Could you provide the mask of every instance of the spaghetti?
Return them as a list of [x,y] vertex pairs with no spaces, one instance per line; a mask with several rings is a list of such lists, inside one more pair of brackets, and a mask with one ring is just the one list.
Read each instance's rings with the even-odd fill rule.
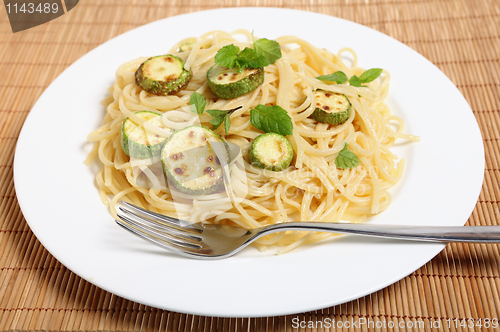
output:
[[[109,90],[110,95],[103,102],[107,110],[102,126],[87,136],[95,144],[85,163],[98,158],[103,165],[96,177],[100,197],[116,218],[115,204],[123,199],[150,210],[192,221],[236,225],[247,229],[285,221],[361,222],[387,208],[392,200],[388,190],[401,179],[405,163],[389,150],[398,139],[418,141],[418,137],[405,134],[403,120],[392,114],[384,101],[388,93],[390,74],[384,70],[382,77],[361,88],[345,84],[328,84],[314,78],[341,70],[349,76],[361,74],[364,70],[358,67],[356,53],[350,48],[341,49],[336,55],[326,50],[314,47],[306,41],[293,36],[276,38],[282,49],[282,58],[265,68],[264,83],[252,92],[240,97],[226,100],[216,98],[208,87],[206,73],[213,64],[216,52],[224,46],[232,43],[240,48],[251,47],[252,34],[244,29],[231,33],[216,31],[207,33],[198,38],[189,38],[178,42],[169,52],[185,61],[185,68],[192,70],[193,76],[188,85],[175,95],[159,96],[147,93],[135,84],[135,71],[148,58],[140,58],[121,65],[116,72],[116,81]],[[227,136],[221,126],[216,132],[228,142],[235,144],[241,149],[243,159],[238,167],[232,168],[233,189],[242,197],[238,202],[218,193],[202,197],[174,199],[172,192],[154,179],[155,170],[147,168],[147,161],[129,159],[120,146],[120,134],[123,122],[128,117],[141,124],[134,111],[151,111],[162,114],[162,124],[174,131],[195,124],[211,127],[209,123],[212,117],[206,113],[198,116],[190,110],[189,98],[195,90],[207,99],[206,109],[228,109],[241,108],[231,114],[231,126]],[[250,124],[250,110],[259,105],[278,105],[287,111],[293,122],[293,135],[287,136],[294,150],[294,158],[289,169],[278,172],[253,167],[248,161],[248,150],[253,139],[262,133]],[[311,119],[315,103],[313,91],[317,89],[339,93],[348,97],[354,110],[347,121],[340,125],[331,125]],[[282,246],[279,253],[288,251],[302,244],[318,242],[334,235],[326,233],[294,232],[281,232],[261,238],[256,243],[261,250],[275,244]],[[360,166],[350,169],[339,169],[333,162],[346,143],[361,162]],[[139,184],[136,177],[138,167],[154,184],[149,188]],[[352,54],[353,62],[350,67],[341,60],[342,53]],[[180,46],[190,42],[194,43],[190,51],[178,52]],[[171,133],[161,128],[150,128],[167,137]]]

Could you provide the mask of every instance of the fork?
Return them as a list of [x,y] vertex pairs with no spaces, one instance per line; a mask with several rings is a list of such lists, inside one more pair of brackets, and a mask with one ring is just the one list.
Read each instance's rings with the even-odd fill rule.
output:
[[394,225],[354,224],[317,222],[291,222],[269,225],[254,229],[245,229],[233,226],[198,223],[194,224],[146,210],[126,202],[122,201],[123,207],[119,207],[118,217],[122,220],[114,220],[121,226],[134,234],[163,248],[180,255],[191,258],[210,260],[226,258],[235,254],[260,237],[276,232],[289,231],[305,231],[347,233],[359,235],[411,240],[441,242],[500,243],[500,226],[469,226],[447,227]]

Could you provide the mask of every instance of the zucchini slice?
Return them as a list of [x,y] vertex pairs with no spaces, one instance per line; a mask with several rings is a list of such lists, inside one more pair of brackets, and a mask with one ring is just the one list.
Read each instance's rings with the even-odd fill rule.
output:
[[182,44],[179,48],[179,52],[184,52],[192,50],[194,45],[195,45],[196,42],[189,42]]
[[218,97],[224,99],[232,99],[246,94],[254,90],[264,82],[264,72],[263,68],[257,68],[251,69],[245,68],[238,74],[238,68],[226,68],[216,64],[209,69],[207,73],[207,78],[209,86],[213,93]]
[[[167,137],[158,134],[146,129],[144,125],[139,125],[129,118],[127,118],[123,123],[121,133],[121,147],[126,154],[134,158],[141,159],[153,158],[159,155],[162,144],[166,139]],[[165,127],[162,122],[162,115],[151,111],[140,111],[135,113],[135,114],[149,123],[153,124],[161,129],[171,131]]]
[[310,117],[319,122],[335,125],[343,124],[351,116],[352,106],[349,100],[345,95],[322,90],[314,90],[314,94],[316,103],[316,108]]
[[218,144],[217,147],[222,146],[222,150],[225,155],[220,157],[226,158],[226,165],[229,159],[229,149],[227,144],[222,138],[206,127],[200,126],[190,126],[175,133],[169,138],[163,147],[161,154],[161,159],[164,173],[171,184],[173,184],[180,192],[193,195],[205,195],[213,193],[223,188],[224,184],[223,179],[223,172],[220,160],[214,150],[213,145]]
[[187,85],[192,76],[191,70],[184,69],[184,62],[179,58],[173,55],[162,55],[150,58],[141,64],[135,74],[136,84],[147,92],[157,95],[165,95],[174,94]]
[[[179,46],[179,52],[184,52],[192,50],[194,46],[196,43],[196,41],[190,41],[192,42],[187,42]],[[210,39],[206,39],[202,41],[200,48],[201,49],[207,49],[211,47],[212,46],[212,42]]]
[[249,155],[250,163],[254,166],[267,169],[274,171],[280,171],[287,168],[290,164],[294,155],[292,146],[288,140],[283,136],[276,133],[267,133],[258,136],[252,143],[250,148]]

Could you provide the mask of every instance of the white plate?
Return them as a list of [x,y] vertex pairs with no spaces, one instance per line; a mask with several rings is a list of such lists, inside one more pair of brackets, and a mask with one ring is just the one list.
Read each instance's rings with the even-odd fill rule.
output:
[[29,114],[18,141],[14,169],[16,193],[24,215],[35,235],[58,260],[81,277],[112,293],[147,305],[190,314],[233,317],[270,316],[302,312],[336,305],[371,293],[395,282],[422,266],[445,247],[441,244],[396,241],[350,236],[324,244],[302,248],[280,257],[250,248],[232,258],[219,261],[198,261],[175,256],[139,239],[117,226],[100,200],[94,181],[94,170],[82,164],[91,146],[85,142],[87,134],[99,126],[103,117],[103,109],[99,102],[105,97],[119,65],[137,57],[161,54],[182,38],[217,29],[229,31],[239,28],[254,30],[256,35],[269,38],[292,34],[335,52],[346,45],[357,51],[362,68],[382,67],[391,73],[390,104],[392,110],[406,121],[408,133],[421,135],[421,143],[402,144],[394,150],[408,160],[404,178],[392,192],[394,200],[389,209],[371,220],[372,223],[425,225],[464,225],[472,211],[481,188],[484,165],[484,151],[478,125],[466,101],[449,79],[426,59],[401,43],[383,34],[360,25],[333,17],[303,11],[263,8],[240,8],[199,12],[173,17],[146,25],[128,32],[101,45],[74,63],[49,86]]

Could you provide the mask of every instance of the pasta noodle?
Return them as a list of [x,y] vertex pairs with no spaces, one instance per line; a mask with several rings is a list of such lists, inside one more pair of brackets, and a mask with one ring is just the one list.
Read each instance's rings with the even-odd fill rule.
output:
[[[101,199],[116,218],[116,203],[123,199],[152,211],[200,222],[235,225],[244,228],[254,228],[274,223],[292,221],[345,222],[361,222],[387,208],[391,201],[389,189],[401,179],[405,163],[389,150],[399,138],[418,142],[418,137],[404,133],[404,121],[393,114],[383,100],[388,96],[390,74],[384,70],[382,77],[362,88],[344,84],[328,84],[314,78],[341,70],[349,76],[361,74],[364,70],[357,66],[357,55],[352,49],[344,48],[336,54],[313,46],[306,41],[293,36],[286,36],[275,39],[281,46],[283,56],[273,64],[265,67],[264,83],[252,92],[238,98],[225,100],[215,97],[208,86],[206,75],[208,69],[213,65],[216,52],[224,46],[232,43],[242,48],[251,45],[253,35],[244,29],[230,33],[214,30],[199,37],[179,41],[169,52],[184,60],[186,69],[191,68],[193,76],[188,85],[175,95],[159,96],[147,93],[135,84],[135,70],[148,58],[140,58],[121,65],[116,72],[116,81],[109,90],[110,95],[103,102],[106,112],[102,126],[88,135],[88,140],[96,143],[85,162],[89,164],[94,159],[99,159],[103,166],[95,177]],[[148,169],[148,161],[130,159],[120,147],[120,134],[123,121],[128,117],[139,124],[145,121],[133,113],[146,110],[161,113],[164,126],[175,131],[197,123],[211,128],[209,121],[213,118],[206,113],[199,116],[190,110],[189,97],[195,91],[205,96],[208,109],[228,110],[243,106],[231,115],[231,126],[227,137],[222,126],[215,130],[219,135],[240,148],[243,158],[238,166],[231,168],[231,186],[239,200],[220,193],[191,198],[182,196],[175,197],[165,184],[153,179],[162,170]],[[252,140],[262,133],[250,124],[250,111],[258,105],[278,105],[287,111],[293,122],[293,135],[287,136],[294,150],[294,158],[289,169],[278,172],[253,167],[248,161],[248,151]],[[347,95],[354,109],[347,121],[339,126],[318,122],[309,117],[315,109],[314,89],[319,89]],[[283,246],[278,253],[286,252],[302,244],[318,242],[335,235],[325,233],[288,232],[269,235],[257,241],[257,246],[262,250],[271,245]],[[361,160],[360,166],[350,169],[338,169],[334,160],[345,143]],[[142,172],[154,184],[149,188],[140,184],[137,175]],[[178,53],[179,46],[188,42],[194,42],[192,50]],[[171,135],[169,131],[154,126],[147,129],[165,136]],[[353,59],[352,66],[343,62],[342,57],[347,52]]]

